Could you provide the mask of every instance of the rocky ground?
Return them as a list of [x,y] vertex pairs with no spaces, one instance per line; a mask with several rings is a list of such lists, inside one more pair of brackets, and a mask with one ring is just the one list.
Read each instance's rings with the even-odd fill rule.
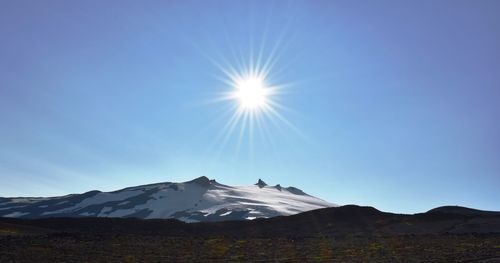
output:
[[62,218],[27,220],[7,218],[0,218],[0,262],[239,262],[414,262],[500,262],[500,216],[496,213],[486,213],[469,210],[450,208],[435,210],[427,213],[412,215],[401,215],[381,212],[371,207],[346,206],[312,211],[293,216],[254,220],[188,224],[175,220],[150,220],[114,218]]
[[259,262],[406,262],[500,262],[500,235],[428,235],[368,238],[348,237],[338,239],[323,237],[297,239],[279,238],[260,238],[236,239],[225,237],[192,238],[140,235],[92,235],[69,233],[53,233],[37,235],[4,235],[0,237],[0,262],[232,262],[236,261]]

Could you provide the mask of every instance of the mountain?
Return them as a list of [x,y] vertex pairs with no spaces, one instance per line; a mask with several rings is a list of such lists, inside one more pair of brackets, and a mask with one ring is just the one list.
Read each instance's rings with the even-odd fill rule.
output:
[[269,186],[259,178],[258,184],[247,186],[228,186],[202,176],[191,181],[180,183],[173,183],[169,182],[137,186],[111,192],[92,191],[81,194],[74,194],[57,197],[30,197],[0,198],[0,217],[31,218],[64,217],[132,217],[145,219],[160,218],[173,218],[187,222],[218,221],[253,219],[296,214],[306,211],[322,208],[331,207],[336,205],[309,195],[296,187]]

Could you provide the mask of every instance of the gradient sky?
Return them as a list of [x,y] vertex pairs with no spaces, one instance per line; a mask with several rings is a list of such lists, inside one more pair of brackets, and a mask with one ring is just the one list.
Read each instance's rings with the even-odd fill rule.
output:
[[[204,175],[225,184],[238,185],[254,184],[259,177],[268,183],[296,186],[311,194],[335,203],[370,205],[385,211],[402,212],[422,212],[437,206],[451,204],[500,211],[500,1],[227,1],[30,1],[0,1],[0,196],[48,196],[82,192],[94,189],[113,190],[135,185],[167,181],[181,182]],[[231,136],[224,145],[219,136],[231,113],[227,102],[211,103],[222,92],[232,89],[219,79],[224,75],[216,63],[235,65],[241,57],[248,60],[252,51],[262,47],[264,56],[270,57],[275,46],[274,66],[268,81],[277,85],[288,84],[276,98],[286,109],[278,110],[297,130],[281,122],[265,122],[266,135]]]

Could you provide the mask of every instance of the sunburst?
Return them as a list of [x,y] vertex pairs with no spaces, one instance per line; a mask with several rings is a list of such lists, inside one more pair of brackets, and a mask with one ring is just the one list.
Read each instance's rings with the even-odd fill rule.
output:
[[[287,130],[292,130],[300,135],[299,130],[292,125],[282,114],[282,112],[290,109],[281,104],[282,98],[284,94],[284,90],[290,87],[290,83],[275,83],[277,71],[273,70],[277,62],[279,42],[271,49],[268,56],[264,56],[264,45],[263,43],[256,57],[252,48],[245,60],[243,56],[234,56],[232,61],[237,63],[230,63],[227,59],[219,60],[209,59],[221,70],[222,74],[217,76],[225,85],[224,87],[225,91],[219,94],[214,101],[226,103],[230,105],[228,115],[228,119],[213,143],[219,146],[221,151],[231,139],[236,139],[236,144],[237,152],[243,143],[250,147],[250,154],[252,154],[255,135],[261,136],[264,141],[270,144],[274,144],[272,136],[272,129],[287,133]],[[233,51],[233,56],[237,53]]]

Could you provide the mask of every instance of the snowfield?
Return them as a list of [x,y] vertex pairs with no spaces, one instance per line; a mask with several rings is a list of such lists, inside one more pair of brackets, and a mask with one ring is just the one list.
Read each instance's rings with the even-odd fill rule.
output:
[[112,192],[91,191],[86,193],[44,198],[0,198],[0,217],[36,218],[51,217],[134,217],[147,219],[158,218],[175,218],[187,222],[239,220],[252,220],[252,219],[294,214],[315,209],[338,206],[334,204],[309,195],[294,187],[269,186],[259,179],[258,184],[247,186],[232,186],[224,185],[203,176],[191,181],[182,183],[162,183],[131,187]]

